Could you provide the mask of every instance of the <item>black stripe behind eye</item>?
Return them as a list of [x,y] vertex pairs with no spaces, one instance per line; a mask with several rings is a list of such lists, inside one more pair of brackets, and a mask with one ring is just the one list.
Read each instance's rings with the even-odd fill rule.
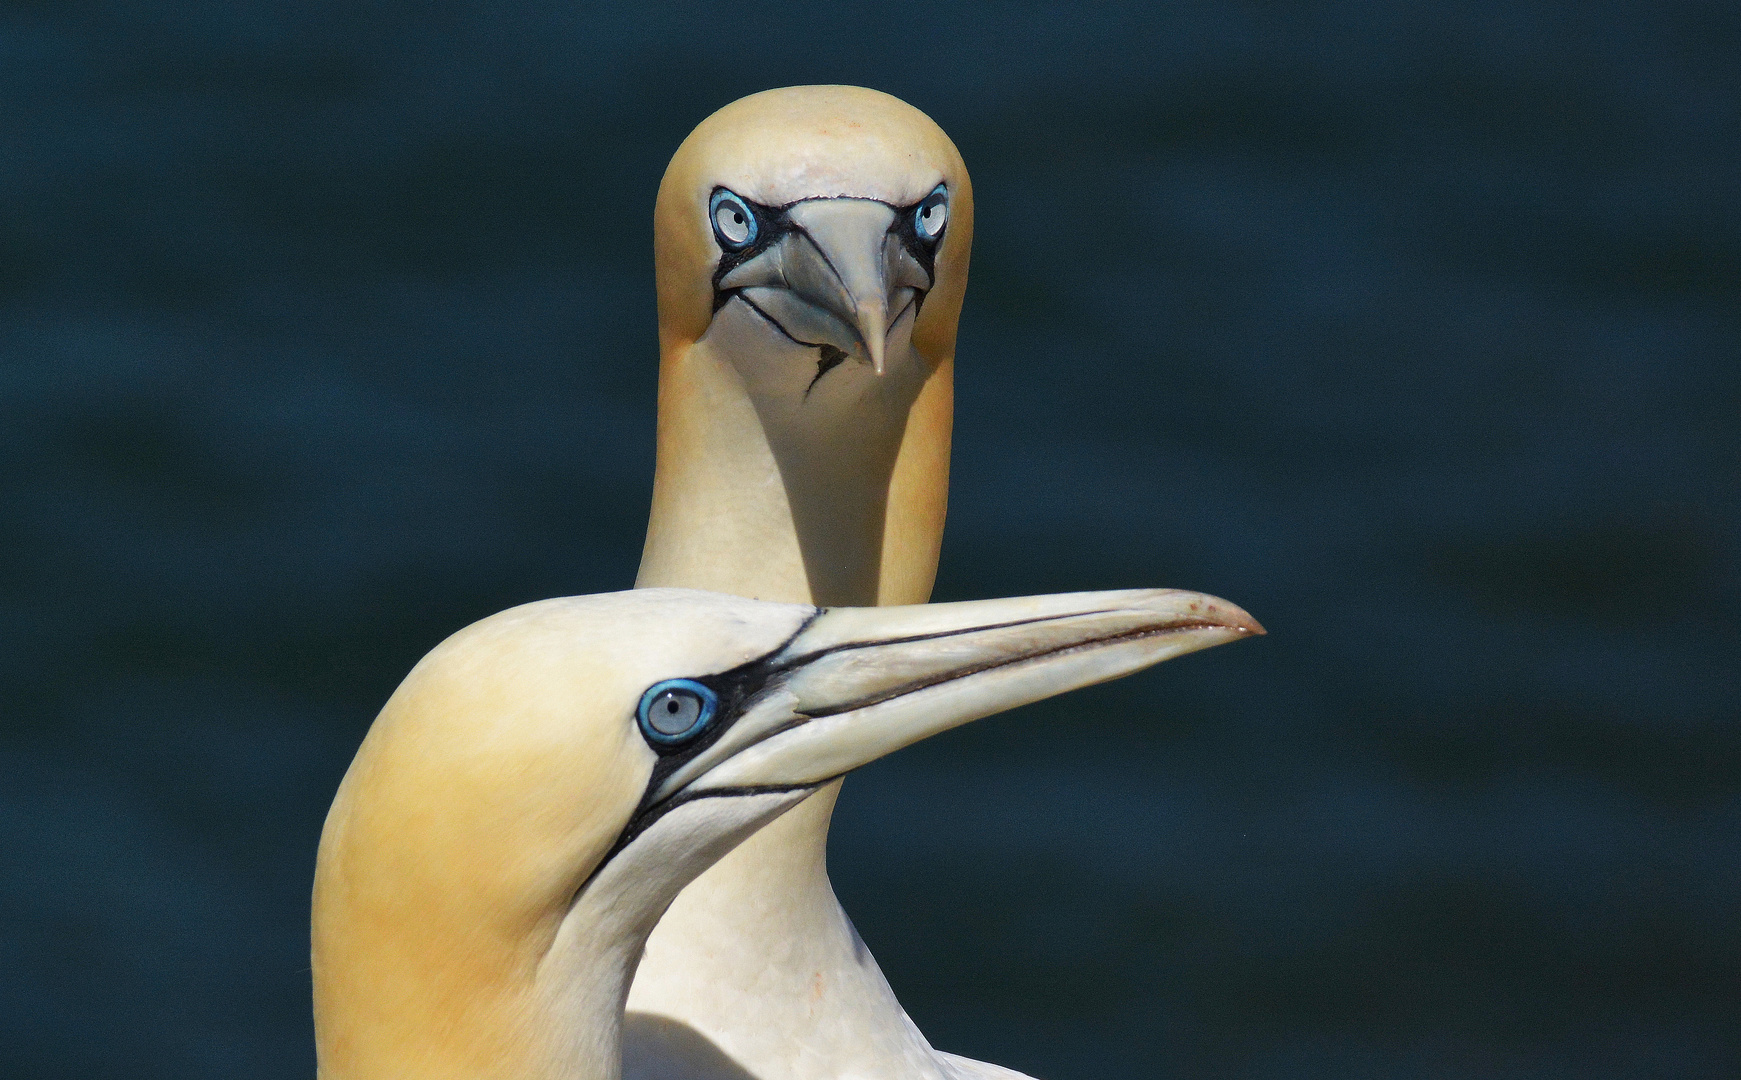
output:
[[924,200],[898,209],[895,222],[890,228],[890,232],[900,238],[905,249],[923,269],[934,287],[935,281],[935,254],[943,239],[947,234],[947,226],[936,241],[927,241],[918,235],[916,224],[916,211]]
[[659,755],[635,812],[615,842],[571,898],[571,905],[609,862],[643,832],[672,809],[696,797],[684,798],[681,793],[658,804],[654,804],[655,793],[672,773],[719,740],[742,716],[747,706],[776,678],[790,668],[790,663],[778,663],[777,659],[823,612],[814,608],[795,630],[773,650],[754,660],[717,674],[693,676],[693,680],[706,686],[718,695],[718,713],[708,730],[692,742],[667,748],[642,740]]
[[716,717],[705,732],[692,741],[668,747],[647,743],[659,755],[637,811],[637,816],[647,808],[655,792],[669,775],[718,741],[741,717],[749,703],[764,691],[770,683],[790,666],[777,662],[783,651],[819,617],[821,610],[813,611],[781,645],[761,657],[724,672],[689,677],[714,691],[718,699]]
[[[746,199],[733,193],[733,195],[755,215],[757,224],[756,242],[749,247],[735,251],[723,251],[712,279],[714,294],[713,311],[718,312],[734,290],[720,291],[719,282],[733,269],[759,256],[797,227],[790,221],[787,213],[788,207],[769,207]],[[714,195],[720,191],[729,189],[715,188]]]
[[[612,859],[672,809],[700,798],[749,793],[798,790],[816,785],[786,787],[715,789],[693,794],[680,791],[664,801],[654,802],[655,793],[672,773],[719,740],[733,726],[755,699],[787,673],[828,655],[855,649],[946,638],[989,630],[1056,621],[1080,616],[1081,612],[1037,616],[1000,623],[916,634],[900,638],[843,642],[794,656],[784,655],[791,646],[827,609],[815,609],[781,645],[755,660],[718,674],[691,677],[714,691],[719,697],[719,719],[695,742],[664,750],[654,744],[647,744],[660,753],[637,808],[615,842],[571,898],[571,905]],[[826,715],[840,710],[817,711],[814,715]]]

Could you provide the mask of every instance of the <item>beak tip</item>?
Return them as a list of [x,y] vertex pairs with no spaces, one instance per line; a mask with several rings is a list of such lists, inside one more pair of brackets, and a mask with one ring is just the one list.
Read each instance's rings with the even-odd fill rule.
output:
[[1267,635],[1267,630],[1262,624],[1242,608],[1222,599],[1201,594],[1193,594],[1187,597],[1191,602],[1179,613],[1183,622],[1205,629],[1218,629],[1230,632],[1233,636],[1230,640]]
[[886,371],[886,309],[883,305],[863,304],[858,313],[858,327],[873,369],[879,377]]

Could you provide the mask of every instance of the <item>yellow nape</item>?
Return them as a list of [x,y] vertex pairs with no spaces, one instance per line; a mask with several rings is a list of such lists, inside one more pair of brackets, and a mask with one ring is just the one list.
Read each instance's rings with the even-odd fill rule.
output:
[[[647,785],[656,758],[633,728],[633,704],[648,684],[669,673],[729,668],[778,643],[797,618],[759,635],[747,633],[727,608],[690,601],[679,619],[665,619],[655,597],[618,594],[540,602],[506,611],[456,633],[421,660],[392,696],[369,731],[339,789],[321,837],[313,895],[312,946],[317,1046],[325,1080],[395,1078],[577,1076],[571,1039],[556,1050],[537,975],[577,890],[616,839]],[[625,988],[603,990],[608,1009],[617,1011]]]

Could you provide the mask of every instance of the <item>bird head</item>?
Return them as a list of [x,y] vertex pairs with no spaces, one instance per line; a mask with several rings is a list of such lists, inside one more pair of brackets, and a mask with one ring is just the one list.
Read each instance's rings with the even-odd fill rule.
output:
[[661,185],[654,214],[661,356],[657,464],[650,526],[638,584],[695,587],[823,605],[911,604],[929,597],[946,504],[956,328],[966,283],[973,217],[971,185],[957,150],[935,123],[909,104],[877,91],[847,86],[805,86],[766,91],[729,104],[703,121],[676,151]]
[[972,191],[960,155],[943,131],[922,112],[885,93],[849,86],[804,86],[772,90],[740,99],[710,116],[684,141],[668,167],[656,202],[656,253],[662,334],[671,342],[692,342],[706,335],[720,317],[746,317],[742,354],[751,355],[756,337],[810,351],[800,388],[820,383],[838,368],[883,374],[902,365],[927,361],[931,367],[951,355],[965,281],[972,226]]
[[907,744],[981,716],[1146,667],[1167,658],[1261,632],[1245,612],[1216,598],[1176,591],[1091,593],[915,607],[823,610],[678,589],[645,590],[526,604],[461,630],[425,657],[392,696],[363,742],[329,813],[317,861],[313,930],[317,1041],[326,1080],[394,1075],[570,1076],[579,1061],[615,1061],[623,998],[647,935],[680,889],[736,844],[832,779]]

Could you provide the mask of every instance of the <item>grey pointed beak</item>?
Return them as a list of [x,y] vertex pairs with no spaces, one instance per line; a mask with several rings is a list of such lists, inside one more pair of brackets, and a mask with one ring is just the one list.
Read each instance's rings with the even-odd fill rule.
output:
[[818,258],[795,257],[787,274],[796,292],[826,306],[852,324],[877,375],[884,373],[890,299],[884,258],[889,227],[894,221],[894,211],[883,203],[857,199],[832,199],[803,202],[790,209],[791,220],[803,230]]
[[829,345],[867,360],[879,376],[885,371],[888,330],[931,284],[929,277],[890,230],[895,221],[895,209],[868,198],[807,199],[792,206],[787,214],[797,228],[756,258],[735,268],[718,282],[721,289],[741,288],[745,299],[777,323],[792,338],[808,345]]
[[653,797],[656,802],[678,793],[820,784],[921,739],[970,721],[1074,689],[1126,675],[1177,656],[1263,633],[1262,627],[1242,609],[1209,595],[1173,590],[1133,590],[902,607],[825,610],[769,661],[778,672],[724,737],[668,776]]

